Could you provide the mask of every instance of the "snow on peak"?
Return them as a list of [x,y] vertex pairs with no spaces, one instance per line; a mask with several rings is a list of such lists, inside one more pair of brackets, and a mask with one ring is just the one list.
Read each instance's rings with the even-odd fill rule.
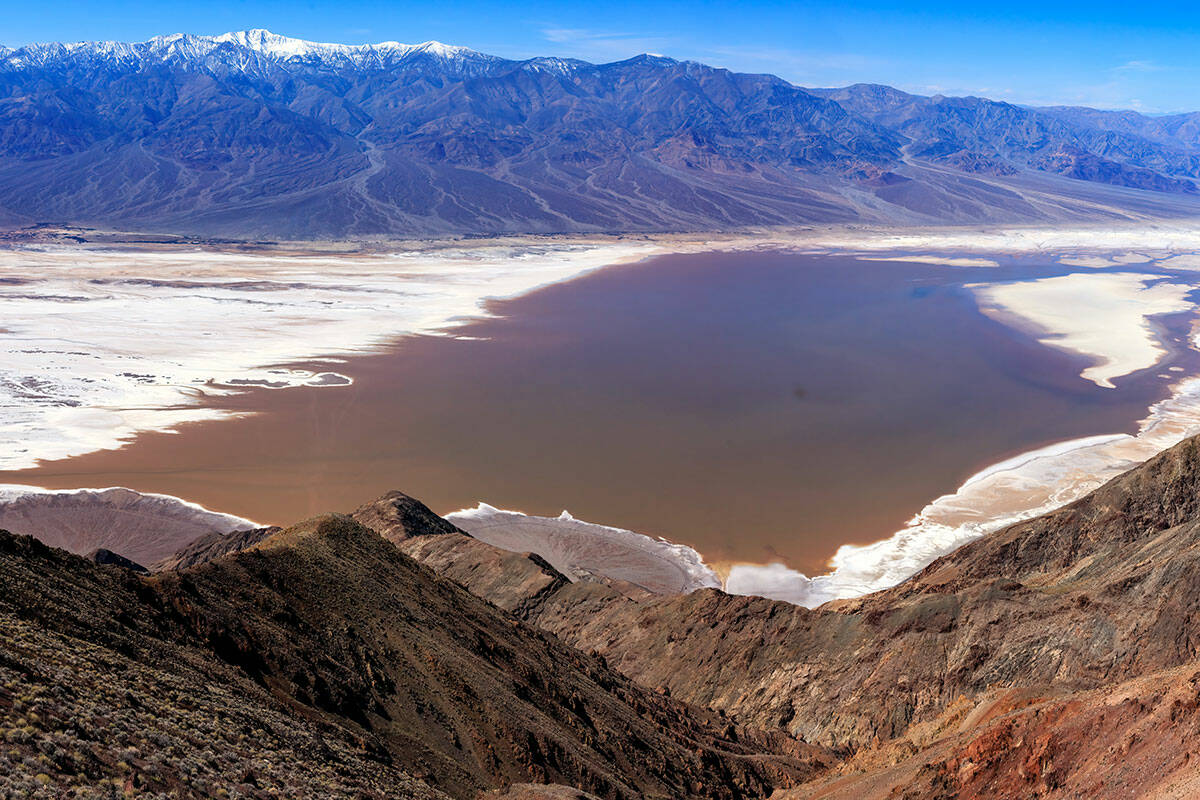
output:
[[315,49],[315,44],[307,41],[278,35],[264,29],[254,29],[244,31],[230,32],[214,37],[216,42],[231,42],[270,55],[281,57],[289,57],[306,55]]
[[522,69],[533,72],[546,72],[556,74],[566,74],[578,69],[583,66],[587,66],[586,62],[575,59],[556,57],[535,57],[522,62]]
[[320,43],[279,35],[264,29],[249,30],[225,33],[211,38],[213,42],[220,43],[229,42],[275,58],[285,59],[310,56],[316,54],[332,54],[345,55],[370,49],[387,47],[396,43],[386,43],[379,45],[349,45]]
[[504,60],[462,47],[430,41],[412,45],[392,41],[354,45],[316,42],[284,36],[260,28],[207,36],[178,33],[155,37],[140,43],[99,42],[51,43],[32,45],[13,51],[0,48],[0,56],[10,67],[75,57],[98,58],[107,60],[192,62],[214,57],[247,68],[256,61],[246,61],[247,49],[268,62],[284,64],[292,62],[332,66],[388,66],[411,56],[426,55],[447,62],[458,69],[480,68]]
[[449,45],[436,41],[431,40],[415,45],[407,46],[413,51],[418,51],[428,53],[441,58],[453,58],[471,55],[479,55],[475,51],[459,46]]
[[316,42],[279,35],[264,29],[252,29],[243,31],[231,32],[212,37],[194,37],[200,39],[209,39],[215,43],[231,43],[257,52],[277,60],[304,59],[334,57],[338,59],[354,59],[358,57],[374,55],[378,56],[401,57],[418,53],[425,53],[442,59],[457,60],[466,58],[478,60],[490,60],[494,58],[463,47],[447,45],[436,41],[429,41],[414,45],[404,44],[394,41],[353,45]]

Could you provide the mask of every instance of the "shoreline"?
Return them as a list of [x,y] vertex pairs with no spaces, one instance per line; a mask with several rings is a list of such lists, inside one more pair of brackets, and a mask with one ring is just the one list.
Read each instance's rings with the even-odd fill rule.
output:
[[811,578],[782,564],[734,564],[725,583],[726,591],[735,594],[758,594],[810,607],[867,594],[894,586],[937,559],[972,541],[1010,525],[1049,512],[1077,500],[1113,478],[1200,431],[1200,376],[1182,382],[1174,395],[1151,408],[1136,435],[1112,434],[1059,442],[1010,458],[976,474],[952,493],[936,498],[917,514],[909,524],[890,537],[868,545],[843,545],[831,560],[831,571]]
[[[1031,505],[1032,499],[1024,503],[1033,510],[1017,511],[1021,516],[1004,516],[992,521],[981,519],[986,511],[976,515],[964,514],[963,506],[979,501],[969,499],[984,490],[993,491],[1001,483],[1013,484],[1040,470],[1045,474],[1064,469],[1063,460],[1087,460],[1094,475],[1110,476],[1141,459],[1147,458],[1175,441],[1160,445],[1175,434],[1164,431],[1193,412],[1198,417],[1178,430],[1200,430],[1200,385],[1189,385],[1196,375],[1179,375],[1180,380],[1173,384],[1170,396],[1151,407],[1137,425],[1141,429],[1137,435],[1116,434],[1091,437],[1098,441],[1069,440],[1034,449],[984,468],[964,482],[956,491],[933,500],[915,516],[909,525],[888,538],[867,545],[843,545],[833,557],[829,573],[811,578],[778,564],[717,563],[703,562],[708,568],[717,567],[727,590],[737,593],[749,587],[756,590],[744,592],[778,597],[809,605],[884,587],[903,571],[900,580],[920,568],[913,565],[930,555],[924,563],[946,551],[941,544],[929,550],[914,546],[913,540],[920,537],[922,526],[963,529],[957,535],[938,529],[940,541],[957,541],[950,549],[991,530],[1048,509],[1044,502]],[[493,295],[497,297],[516,297],[548,285],[571,280],[598,269],[645,260],[663,254],[689,251],[794,250],[802,245],[815,244],[809,237],[782,247],[775,242],[751,241],[740,238],[726,241],[696,241],[681,250],[663,242],[637,249],[615,260],[607,248],[599,247],[595,264],[564,266],[552,272],[557,276],[530,286],[510,295]],[[1047,247],[1044,241],[1034,250],[1020,249],[1029,242],[1028,229],[1012,234],[1013,249],[1001,254],[1016,257],[1062,252],[1062,244]],[[382,335],[387,338],[377,346],[384,347],[400,338],[418,333],[453,336],[453,328],[467,320],[462,317],[450,315],[439,328]],[[1048,501],[1060,505],[1085,492],[1097,478],[1089,479],[1076,471],[1075,489],[1049,491]],[[965,266],[982,266],[981,259],[956,260],[934,256],[921,257],[914,253],[911,260],[942,265],[951,270]],[[847,248],[847,254],[864,253],[896,252],[894,234],[888,234],[874,243],[886,243],[888,247],[868,248],[869,242],[858,240],[855,248]],[[931,244],[929,239],[920,239],[925,247],[942,251],[969,252],[994,252],[991,245],[966,243],[958,250],[944,242]],[[1141,270],[1136,264],[1154,260],[1146,253],[1136,254],[1145,261],[1120,260],[1111,252],[1107,268],[1120,267],[1131,272]],[[295,364],[303,361],[329,364],[333,375],[338,357],[318,356],[275,362],[279,364]],[[875,576],[864,573],[860,563],[869,558],[878,564],[887,562],[887,569]],[[234,378],[220,388],[235,391],[239,388],[264,388],[250,380]],[[485,304],[492,294],[474,300],[476,312],[470,317],[479,318],[490,316]],[[1178,261],[1183,256],[1178,249],[1162,250],[1154,248],[1158,259]],[[1163,341],[1154,316],[1146,322],[1155,339],[1170,349],[1170,343]],[[303,379],[286,385],[312,385],[311,381],[321,374],[304,370]],[[1188,232],[1189,240],[1200,251],[1200,226]],[[880,259],[864,255],[869,260],[906,260],[903,254]],[[1079,247],[1071,252],[1098,251],[1104,248]],[[1187,272],[1193,267],[1166,266],[1162,268]],[[1076,232],[1059,231],[1068,242]],[[375,256],[352,259],[357,265]],[[359,349],[341,354],[346,357],[365,351]],[[199,392],[212,396],[211,387],[206,387]],[[1148,237],[1155,235],[1154,231],[1143,231],[1141,235]],[[911,245],[915,242],[910,231],[906,240]],[[194,257],[193,253],[177,254],[186,259]],[[1164,360],[1161,355],[1153,366],[1160,366]],[[1022,463],[1006,467],[1014,458]],[[1116,249],[1150,249],[1134,246]],[[1068,258],[1061,263],[1075,267]],[[185,422],[173,422],[166,430]],[[1199,405],[1195,410],[1191,406],[1192,401]],[[955,228],[954,237],[962,233]],[[1158,275],[1151,277],[1166,278],[1171,276]],[[0,251],[0,255],[16,251]],[[484,250],[495,246],[489,243]],[[336,390],[336,384],[327,387]]]
[[[942,556],[974,540],[1021,521],[1047,513],[1080,498],[1124,472],[1193,435],[1200,434],[1200,372],[1177,373],[1166,397],[1152,404],[1133,426],[1134,433],[1109,433],[1055,441],[1010,455],[987,465],[970,475],[953,491],[932,500],[891,536],[866,544],[843,544],[829,561],[827,571],[814,577],[780,563],[734,563],[721,571],[726,591],[735,594],[758,594],[810,607],[859,596],[892,587]],[[1156,361],[1124,376],[1160,369],[1181,370],[1177,365],[1163,366],[1184,354],[1200,354],[1200,304],[1187,310],[1145,315],[1141,323],[1160,353]],[[1164,320],[1175,317],[1187,320],[1187,329],[1176,342]],[[1028,318],[1017,316],[1012,329],[1021,331]],[[1048,330],[1040,327],[1028,333],[1041,340]]]
[[[670,248],[696,246],[706,249],[763,245],[772,249],[793,244],[852,251],[857,247],[878,251],[948,249],[967,252],[1007,252],[1078,251],[1082,260],[1063,261],[1067,265],[1085,267],[1118,266],[1134,262],[1111,257],[1121,250],[1175,253],[1200,249],[1200,216],[1188,216],[1120,219],[1094,223],[972,223],[933,225],[891,225],[867,222],[821,223],[747,227],[727,230],[534,233],[408,237],[373,236],[359,239],[242,240],[194,235],[138,232],[67,225],[40,225],[0,229],[0,251],[53,246],[82,249],[124,249],[130,252],[188,248],[214,253],[236,254],[259,253],[371,256],[383,253],[428,253],[449,250],[475,250],[494,247],[550,247],[650,243]],[[1200,260],[1194,260],[1186,269],[1200,269]]]
[[[174,431],[184,423],[232,419],[236,413],[204,401],[238,394],[256,386],[280,389],[303,385],[334,389],[350,383],[336,368],[346,357],[382,351],[406,335],[449,335],[468,320],[489,317],[488,301],[515,297],[610,266],[643,260],[661,252],[645,244],[604,248],[566,245],[513,251],[491,247],[431,255],[306,256],[285,258],[275,254],[216,254],[173,248],[144,252],[137,259],[122,251],[59,246],[0,251],[0,266],[9,276],[0,288],[6,328],[0,336],[0,406],[16,410],[0,443],[0,471],[27,469],[99,451],[119,449],[141,433]],[[87,331],[87,340],[64,338],[62,331]]]
[[[350,242],[278,243],[267,245],[145,245],[44,243],[0,244],[0,268],[7,268],[13,288],[32,282],[19,273],[48,263],[61,279],[54,300],[75,301],[80,282],[175,287],[181,292],[253,290],[269,298],[268,283],[280,283],[279,291],[313,289],[316,303],[346,303],[348,289],[304,269],[337,263],[344,278],[366,281],[367,290],[403,296],[423,279],[441,305],[402,322],[382,308],[370,307],[379,297],[354,297],[372,317],[372,331],[313,331],[328,341],[321,347],[305,342],[266,348],[261,355],[216,368],[211,365],[239,348],[219,348],[168,377],[121,373],[131,379],[115,392],[98,397],[79,384],[72,388],[72,397],[44,420],[26,421],[24,435],[0,459],[0,470],[31,467],[100,450],[120,448],[140,432],[173,430],[185,422],[227,419],[229,414],[197,403],[198,398],[233,394],[256,385],[277,388],[309,384],[334,388],[350,380],[335,369],[346,355],[377,352],[407,335],[449,335],[467,320],[488,317],[488,300],[510,299],[602,269],[670,254],[776,251],[857,257],[872,261],[913,261],[954,269],[999,264],[992,258],[946,257],[946,251],[1018,258],[1054,255],[1063,265],[1090,264],[1085,270],[1158,262],[1156,267],[1194,273],[1200,264],[1200,222],[1160,222],[1151,225],[983,228],[971,226],[903,229],[868,226],[814,226],[758,233],[650,235],[557,235],[459,239],[386,241],[365,249]],[[541,273],[494,288],[476,284],[455,298],[446,293],[478,279],[469,273],[493,268],[492,280],[505,281],[514,259],[543,259]],[[1041,322],[993,302],[991,312],[997,320],[1032,332],[1041,329]],[[36,451],[25,445],[35,431],[28,426],[51,427],[58,446]],[[67,372],[87,374],[86,383],[111,382],[118,369],[102,375],[77,362]],[[63,256],[83,257],[76,275],[54,263]],[[21,333],[19,317],[0,330],[0,344]],[[148,261],[148,274],[126,266],[133,252]],[[73,445],[62,444],[61,430],[73,428],[84,441]],[[326,320],[309,310],[308,324],[337,322],[337,314]],[[380,277],[380,271],[398,267],[415,273]],[[460,270],[449,282],[433,266]],[[7,355],[50,352],[31,348],[9,351]],[[277,268],[263,281],[264,267],[273,261]],[[4,402],[5,379],[0,371],[0,406]],[[112,272],[88,273],[103,266],[115,267],[117,279]],[[248,330],[260,347],[263,330]],[[9,386],[9,394],[23,394],[25,386]],[[69,326],[91,332],[96,328],[86,323]],[[313,285],[296,287],[294,281],[308,279]],[[113,424],[113,410],[127,419]],[[185,276],[172,284],[170,275]],[[73,427],[67,417],[80,417]]]
[[[1079,375],[1103,388],[1115,388],[1111,379],[1154,367],[1167,355],[1166,346],[1152,323],[1156,317],[1196,310],[1188,296],[1196,291],[1196,285],[1169,282],[1160,274],[1130,272],[1077,273],[1028,281],[966,285],[975,294],[981,313],[1031,335],[1045,346],[1088,356],[1096,361]],[[1090,317],[1080,311],[1089,304],[1093,306]],[[1140,305],[1151,302],[1150,309]],[[1063,312],[1069,305],[1070,313]]]
[[[1200,375],[1192,375],[1173,385],[1171,395],[1148,409],[1135,434],[1104,434],[1052,442],[1000,460],[972,474],[954,491],[934,499],[893,535],[865,545],[843,544],[829,561],[828,571],[811,577],[780,562],[713,561],[687,544],[575,518],[565,509],[557,519],[492,507],[481,501],[477,508],[467,508],[445,515],[470,533],[498,546],[517,541],[522,550],[537,550],[532,540],[507,533],[490,537],[487,523],[476,529],[469,522],[481,515],[492,526],[520,531],[531,526],[546,529],[549,538],[569,538],[583,526],[592,536],[639,537],[646,543],[630,550],[682,550],[679,568],[714,577],[729,594],[762,596],[811,608],[887,589],[914,575],[930,563],[972,541],[1017,523],[1052,511],[1080,498],[1121,474],[1192,435],[1200,434]],[[594,562],[577,565],[585,572],[604,573],[604,568]],[[613,546],[608,541],[597,549]]]

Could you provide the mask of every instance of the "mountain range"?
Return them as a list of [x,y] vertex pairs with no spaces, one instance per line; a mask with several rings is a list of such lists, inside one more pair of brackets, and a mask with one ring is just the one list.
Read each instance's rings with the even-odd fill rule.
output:
[[559,58],[510,60],[436,42],[348,46],[312,43],[255,30],[214,36],[170,35],[139,43],[40,44],[0,51],[0,224],[10,228],[49,223],[212,236],[286,238],[707,230],[823,222],[940,223],[1182,216],[1200,212],[1200,113],[1150,117],[1130,111],[1027,107],[975,97],[924,97],[877,85],[807,90],[770,75],[752,75],[648,54],[606,65]]

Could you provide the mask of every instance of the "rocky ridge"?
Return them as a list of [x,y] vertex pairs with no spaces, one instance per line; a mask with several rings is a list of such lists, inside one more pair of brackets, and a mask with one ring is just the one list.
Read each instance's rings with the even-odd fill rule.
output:
[[[114,674],[116,661],[133,658],[152,681],[177,686],[224,680],[254,700],[237,711],[269,734],[266,747],[302,760],[309,729],[351,748],[335,757],[339,773],[304,776],[345,791],[373,792],[369,765],[387,764],[411,794],[443,791],[455,797],[494,787],[510,797],[630,796],[895,798],[1139,796],[1188,798],[1200,785],[1200,652],[1195,628],[1200,598],[1200,438],[1177,445],[1069,506],[980,539],[940,559],[906,582],[884,592],[811,609],[709,589],[669,596],[596,576],[567,576],[533,553],[506,552],[467,535],[414,499],[395,491],[348,516],[324,516],[284,531],[243,531],[205,537],[148,579],[124,567],[98,565],[19,537],[0,536],[0,619],[6,626],[0,711],[53,710],[52,720],[91,714],[46,675],[46,654],[60,648],[80,675]],[[187,776],[165,755],[149,761],[141,725],[170,739],[181,734],[134,715],[128,729],[138,755],[125,758],[92,740],[77,756],[49,758],[46,786],[60,786],[67,769],[154,786],[203,786]],[[37,711],[6,723],[20,744],[70,742]],[[248,776],[261,785],[300,785],[301,776],[260,767]],[[106,695],[105,713],[133,714],[120,698]],[[303,723],[285,735],[276,722],[289,714]],[[14,690],[23,681],[38,687],[28,700]],[[196,713],[217,713],[220,695]]]
[[[242,550],[146,578],[120,567],[98,565],[23,537],[0,534],[0,656],[7,681],[0,695],[0,719],[29,756],[6,757],[16,779],[50,797],[76,786],[113,780],[147,791],[176,791],[185,796],[209,796],[214,784],[333,796],[471,796],[480,790],[524,782],[567,784],[608,797],[760,797],[812,775],[829,760],[822,750],[797,743],[781,732],[757,733],[638,686],[606,667],[602,659],[571,649],[418,565],[373,531],[336,514],[276,532]],[[247,721],[233,731],[253,732],[258,742],[222,743],[211,765],[197,771],[182,756],[180,724],[208,731],[228,716]],[[121,715],[136,756],[71,728],[72,722],[106,716]],[[87,691],[72,692],[84,674],[119,688],[101,704]],[[164,698],[181,698],[188,723],[148,687],[175,686]],[[65,667],[48,674],[33,651],[58,654]],[[245,752],[256,754],[240,775],[226,757]],[[26,772],[38,748],[50,754],[36,775]],[[307,742],[325,742],[322,754],[309,752]],[[213,696],[206,685],[229,687]]]
[[[1195,624],[1200,603],[1200,441],[1192,438],[1067,507],[983,538],[947,556],[891,590],[810,610],[774,601],[705,590],[682,596],[631,595],[597,583],[549,583],[521,611],[527,619],[582,649],[592,650],[641,683],[762,728],[779,727],[848,758],[820,796],[956,797],[990,786],[999,797],[1066,797],[1117,776],[1155,796],[1180,796],[1175,789],[1197,784],[1190,747],[1177,748],[1200,723],[1197,713]],[[474,574],[463,563],[429,562],[484,597],[494,590],[495,576]],[[1137,753],[1118,770],[1105,772],[1112,752]],[[1029,760],[1014,780],[1009,771],[1020,758]],[[797,791],[796,797],[815,796],[816,784]],[[1104,734],[1092,742],[1085,720]]]

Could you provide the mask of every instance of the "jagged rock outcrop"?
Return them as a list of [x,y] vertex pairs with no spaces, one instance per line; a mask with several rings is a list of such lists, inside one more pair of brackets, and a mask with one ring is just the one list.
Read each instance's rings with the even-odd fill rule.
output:
[[464,531],[436,514],[423,503],[399,491],[393,491],[372,502],[364,504],[354,511],[352,515],[359,523],[374,530],[396,545],[416,536],[424,537],[442,534],[454,534],[465,535]]
[[569,582],[568,578],[535,554],[509,552],[480,542],[434,513],[419,501],[399,491],[392,491],[377,500],[361,506],[352,513],[352,518],[386,538],[407,554],[470,591],[503,609],[527,617],[550,595]]
[[[597,651],[613,666],[641,683],[760,727],[777,726],[850,757],[841,776],[798,789],[795,796],[854,796],[952,797],[986,793],[1001,797],[1089,795],[1110,774],[1154,796],[1184,796],[1169,787],[1195,786],[1200,769],[1183,743],[1200,727],[1195,685],[1200,635],[1200,439],[1190,439],[1058,511],[999,531],[948,555],[893,589],[812,609],[706,589],[685,596],[630,596],[601,585],[563,584],[526,613],[527,619],[582,649]],[[1107,767],[1112,752],[1137,754],[1118,767]],[[476,579],[471,585],[486,598],[488,582]]]
[[[351,515],[358,522],[378,532],[407,554],[480,597],[527,620],[536,619],[542,607],[560,592],[573,586],[572,579],[536,553],[505,550],[478,540],[435,514],[420,502],[399,491],[393,491],[377,500],[363,505]],[[624,582],[597,579],[584,582],[613,588],[596,588],[600,592],[640,596],[650,594],[639,587]]]

